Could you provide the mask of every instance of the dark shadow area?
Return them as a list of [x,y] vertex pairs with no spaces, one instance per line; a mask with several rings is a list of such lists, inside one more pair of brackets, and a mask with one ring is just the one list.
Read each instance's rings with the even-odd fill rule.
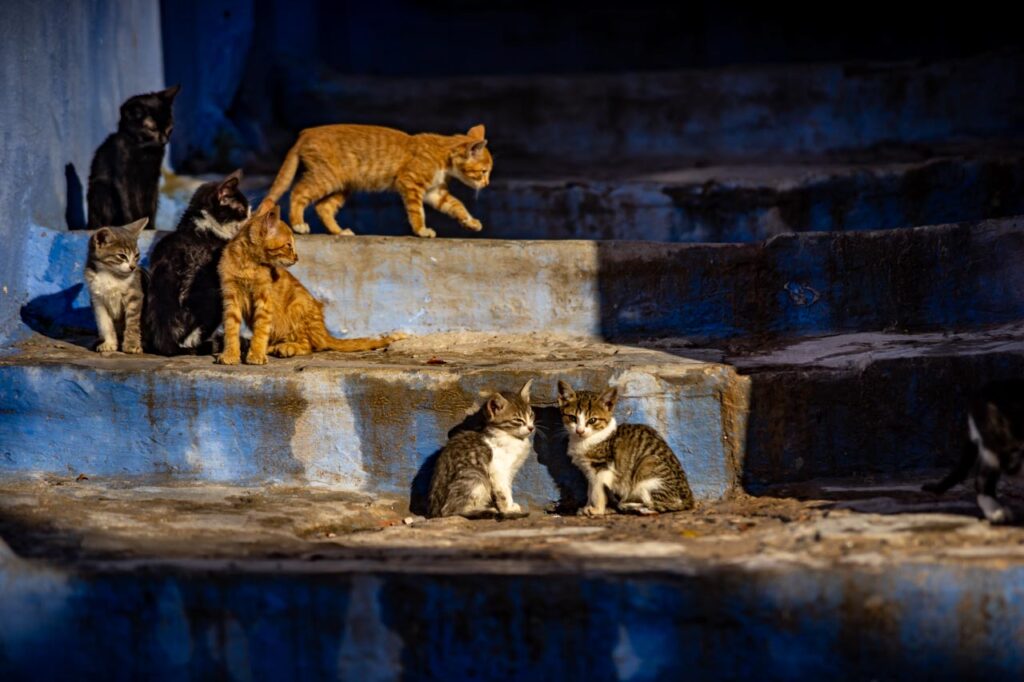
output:
[[52,294],[36,297],[21,307],[20,314],[22,322],[32,330],[51,338],[76,342],[77,337],[85,335],[95,336],[97,332],[93,311],[90,306],[79,307],[74,304],[86,284],[78,283],[62,291]]
[[87,219],[85,211],[83,185],[72,162],[65,165],[66,193],[66,203],[65,216],[67,228],[71,230],[82,230],[87,229]]

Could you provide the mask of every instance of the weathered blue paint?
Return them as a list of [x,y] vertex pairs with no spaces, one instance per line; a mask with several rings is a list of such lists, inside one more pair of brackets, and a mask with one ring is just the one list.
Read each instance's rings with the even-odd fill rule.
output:
[[[817,165],[695,169],[665,173],[661,180],[625,172],[614,181],[508,179],[510,174],[497,158],[493,183],[477,195],[453,182],[452,188],[485,227],[480,233],[469,232],[435,211],[427,209],[427,222],[443,236],[491,239],[601,239],[682,242],[753,242],[786,232],[878,230],[1009,216],[1024,213],[1024,161],[1011,155],[1002,157],[942,159],[925,163],[840,166]],[[391,194],[356,194],[338,215],[339,223],[362,235],[408,236],[411,232],[401,199]],[[311,206],[305,217],[315,231],[324,231]],[[250,192],[254,203],[263,198],[263,191]],[[280,204],[288,208],[288,196]]]
[[[977,223],[858,233],[781,235],[761,244],[713,245],[658,244],[630,242],[443,240],[380,238],[341,239],[324,235],[297,238],[299,262],[292,270],[324,304],[328,327],[339,335],[367,335],[399,329],[415,334],[449,331],[542,332],[600,336],[613,340],[638,337],[679,336],[712,340],[755,335],[801,336],[865,330],[965,328],[1024,319],[1024,221],[1015,218]],[[24,321],[42,331],[56,335],[90,322],[87,293],[80,289],[88,236],[33,229],[25,258],[29,303],[23,310]],[[151,249],[153,236],[145,235],[142,248]]]
[[35,225],[62,226],[68,213],[81,220],[91,155],[105,137],[116,129],[119,104],[130,95],[159,88],[163,83],[158,0],[62,2],[57,0],[9,0],[0,9],[0,85],[4,94],[0,101],[0,212],[0,243],[0,343],[15,332],[19,309],[29,298],[24,278],[35,276],[39,263],[22,258],[25,244]]
[[172,680],[218,677],[255,680],[308,679],[413,680],[460,679],[717,680],[726,679],[789,680],[811,676],[840,680],[903,678],[1017,680],[1024,674],[1024,655],[1016,643],[1024,612],[1024,569],[942,564],[905,564],[882,571],[835,568],[831,570],[698,567],[681,573],[646,571],[564,573],[556,568],[542,572],[449,571],[435,558],[428,572],[408,573],[322,568],[292,563],[273,570],[208,565],[130,570],[116,565],[72,573],[0,565],[0,654],[7,680],[56,679],[71,673],[81,680]]
[[[288,370],[215,367],[210,359],[178,360],[137,359],[93,365],[49,362],[21,364],[15,355],[0,363],[0,474],[48,473],[64,475],[141,476],[164,472],[181,478],[234,482],[293,480],[325,483],[345,489],[377,493],[422,494],[432,472],[433,456],[444,444],[449,430],[464,420],[483,390],[511,389],[534,376],[534,403],[551,404],[558,377],[584,386],[611,383],[621,386],[620,419],[650,424],[663,433],[689,473],[695,495],[704,499],[721,497],[735,484],[734,454],[728,450],[738,437],[721,395],[744,391],[734,372],[723,366],[681,363],[666,355],[665,364],[626,369],[609,363],[543,369],[517,365],[470,369],[352,364],[329,368],[290,361]],[[583,493],[583,480],[568,461],[557,415],[550,408],[535,442],[536,454],[516,479],[516,493],[540,504]]]

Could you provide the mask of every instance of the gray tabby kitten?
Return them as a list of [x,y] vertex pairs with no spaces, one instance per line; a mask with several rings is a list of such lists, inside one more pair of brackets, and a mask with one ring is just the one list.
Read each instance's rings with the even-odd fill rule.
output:
[[138,265],[139,258],[138,237],[148,222],[149,218],[142,218],[122,227],[102,227],[90,237],[87,263],[84,275],[90,294],[101,343],[95,348],[99,352],[117,351],[119,333],[122,337],[121,349],[126,353],[141,353],[141,318],[144,294],[143,285],[143,271]]
[[511,486],[514,477],[531,452],[532,444],[530,437],[534,430],[534,416],[530,403],[531,380],[525,384],[517,395],[495,393],[486,402],[483,412],[485,424],[481,431],[461,431],[450,438],[438,457],[429,492],[428,513],[430,517],[453,516],[457,515],[472,518],[495,516],[511,517],[524,515],[520,506],[513,501]]
[[563,423],[569,435],[568,453],[574,464],[583,472],[588,482],[588,504],[579,511],[579,515],[598,516],[606,513],[607,491],[615,495],[618,511],[647,514],[685,510],[693,507],[693,497],[685,474],[677,458],[668,445],[653,428],[640,424],[617,425],[613,413],[617,398],[617,388],[609,388],[601,393],[585,391],[575,392],[565,381],[558,381],[558,401]]

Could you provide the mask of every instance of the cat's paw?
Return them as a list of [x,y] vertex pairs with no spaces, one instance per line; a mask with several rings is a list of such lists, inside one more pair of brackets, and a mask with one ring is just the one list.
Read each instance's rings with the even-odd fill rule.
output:
[[415,232],[416,236],[423,238],[432,238],[436,237],[436,231],[430,228],[426,227],[419,231],[420,232]]
[[240,363],[240,356],[235,353],[230,354],[226,353],[222,353],[216,357],[215,362],[216,364],[227,365],[236,365]]
[[465,221],[461,223],[463,227],[469,230],[474,231],[482,231],[482,223],[478,219],[474,218],[470,218]]
[[116,352],[118,349],[116,341],[104,341],[99,344],[96,348],[96,352]]
[[310,234],[310,226],[306,223],[297,223],[292,225],[292,229],[295,233],[300,234]]
[[125,342],[123,346],[123,352],[127,354],[141,354],[143,350],[140,342],[136,341],[132,342]]
[[267,364],[267,355],[264,353],[258,353],[251,351],[246,356],[245,363],[251,365],[263,365]]
[[599,508],[591,505],[587,505],[579,510],[578,515],[582,516],[593,517],[601,516],[605,515],[606,511],[604,508]]
[[354,236],[355,234],[353,230],[346,228],[342,228],[338,232],[334,233],[339,236]]
[[512,514],[522,514],[522,507],[517,503],[512,502],[508,504],[504,510],[502,510],[502,513],[507,515]]

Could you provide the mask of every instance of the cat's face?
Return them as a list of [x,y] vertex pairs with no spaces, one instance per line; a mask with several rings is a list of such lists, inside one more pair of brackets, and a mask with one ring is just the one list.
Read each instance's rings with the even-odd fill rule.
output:
[[614,416],[614,410],[617,399],[617,389],[613,387],[607,389],[600,393],[588,391],[574,391],[565,381],[558,381],[558,402],[564,427],[571,436],[585,439],[607,427]]
[[293,232],[289,226],[280,219],[280,209],[276,206],[268,212],[258,214],[252,218],[250,231],[253,244],[259,249],[262,264],[287,268],[296,263],[298,259],[295,249]]
[[129,135],[139,145],[165,145],[168,141],[174,126],[172,110],[173,100],[181,88],[177,85],[162,91],[133,96],[122,104],[120,110],[119,132]]
[[488,399],[484,409],[487,427],[496,428],[520,439],[528,438],[534,432],[534,414],[530,404],[530,397],[529,393],[532,382],[532,378],[522,388],[518,394],[498,393],[494,394]]
[[190,203],[190,210],[198,213],[198,217],[191,226],[197,230],[208,230],[227,242],[234,237],[251,214],[248,200],[238,187],[242,176],[241,170],[237,170],[221,181],[206,183],[197,189]]
[[488,186],[493,163],[492,157],[486,146],[484,125],[476,125],[468,131],[465,142],[456,147],[451,158],[451,173],[463,183],[472,188],[478,190]]
[[99,269],[105,270],[121,277],[126,277],[132,274],[138,267],[140,256],[137,240],[139,235],[148,223],[148,218],[144,218],[122,227],[102,227],[90,237],[89,248],[90,262]]

